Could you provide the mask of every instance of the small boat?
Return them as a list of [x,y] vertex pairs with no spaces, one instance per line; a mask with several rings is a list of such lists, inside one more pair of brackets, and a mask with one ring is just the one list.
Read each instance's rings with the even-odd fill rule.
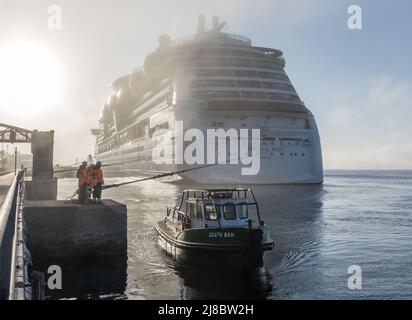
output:
[[263,256],[265,251],[273,249],[274,243],[269,234],[266,226],[261,219],[257,202],[251,189],[210,189],[206,190],[185,190],[182,195],[180,205],[176,207],[167,207],[167,214],[164,220],[156,223],[155,227],[158,237],[159,244],[170,254],[178,260],[197,263],[208,263],[245,268],[257,268],[263,266]]

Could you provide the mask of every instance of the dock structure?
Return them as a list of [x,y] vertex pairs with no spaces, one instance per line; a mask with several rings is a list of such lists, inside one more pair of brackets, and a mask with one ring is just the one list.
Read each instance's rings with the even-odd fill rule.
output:
[[62,273],[62,290],[51,290],[46,285],[45,290],[46,296],[62,297],[73,296],[99,291],[104,287],[104,291],[120,292],[125,287],[126,281],[127,255],[127,209],[125,205],[112,200],[103,200],[103,204],[90,204],[80,205],[71,201],[41,200],[29,200],[24,202],[23,217],[27,231],[27,244],[31,254],[33,267],[44,274],[46,278],[51,275],[48,274],[50,266],[56,266],[60,268]]
[[[81,205],[67,200],[25,200],[25,188],[24,171],[17,173],[0,210],[0,300],[16,300],[39,299],[49,296],[60,296],[98,291],[103,286],[111,286],[106,290],[120,291],[126,284],[127,250],[127,209],[125,205],[112,200],[103,200],[103,204],[89,204]],[[53,292],[47,286],[47,277],[51,266],[57,266],[61,269],[63,280],[63,293]],[[82,274],[78,273],[82,268]]]
[[32,180],[26,180],[26,199],[33,200],[56,200],[57,196],[57,180],[54,176],[53,169],[53,157],[54,135],[54,131],[47,131],[43,132],[34,130],[31,136],[31,149],[33,156],[33,161]]
[[23,215],[28,231],[28,241],[33,258],[33,262],[40,261],[44,264],[52,263],[52,259],[108,257],[115,255],[126,255],[125,251],[127,239],[127,210],[125,205],[112,200],[104,200],[102,204],[91,204],[81,205],[68,201],[42,200],[36,201],[30,200],[24,202]]
[[[16,300],[43,299],[48,296],[59,297],[69,296],[79,292],[86,295],[90,292],[101,291],[101,285],[110,285],[107,290],[115,292],[126,285],[127,248],[127,209],[125,205],[112,200],[103,200],[103,204],[89,204],[81,205],[71,201],[56,200],[57,192],[57,180],[53,176],[53,131],[47,132],[32,131],[31,135],[33,158],[33,176],[31,180],[26,178],[24,169],[17,172],[0,209],[0,300]],[[50,267],[60,268],[62,279],[62,293],[51,292],[54,288],[50,288],[47,279],[50,275]],[[81,275],[78,268],[82,268]],[[98,265],[98,269],[92,267]]]

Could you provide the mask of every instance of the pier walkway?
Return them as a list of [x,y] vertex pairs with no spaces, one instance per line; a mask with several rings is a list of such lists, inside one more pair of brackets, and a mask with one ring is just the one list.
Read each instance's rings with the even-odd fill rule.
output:
[[3,201],[3,200],[7,193],[14,178],[14,173],[7,173],[9,174],[1,175],[0,173],[0,206]]

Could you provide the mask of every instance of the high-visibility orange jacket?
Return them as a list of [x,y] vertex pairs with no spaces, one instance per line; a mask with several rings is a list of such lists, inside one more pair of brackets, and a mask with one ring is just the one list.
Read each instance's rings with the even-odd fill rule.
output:
[[78,179],[79,186],[83,186],[84,184],[88,184],[89,182],[88,171],[86,167],[80,166],[77,172],[76,176]]
[[88,180],[87,182],[90,186],[91,182],[92,172],[94,168],[94,165],[91,165],[87,167],[87,180]]
[[93,188],[94,187],[99,184],[104,184],[103,174],[101,169],[99,168],[94,167],[93,169],[92,167],[90,178],[90,184]]

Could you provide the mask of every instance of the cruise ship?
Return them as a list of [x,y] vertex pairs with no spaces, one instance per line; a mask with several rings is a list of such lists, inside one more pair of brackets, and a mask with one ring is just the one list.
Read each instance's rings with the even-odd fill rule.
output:
[[175,143],[174,138],[161,140],[174,131],[176,123],[181,121],[185,129],[197,128],[206,134],[207,129],[260,129],[260,171],[255,175],[242,175],[242,164],[220,164],[178,174],[181,178],[204,184],[276,184],[297,183],[318,184],[323,182],[322,156],[320,139],[314,116],[300,98],[285,71],[285,60],[280,50],[252,45],[251,40],[245,37],[224,32],[225,23],[220,23],[219,17],[213,17],[211,29],[206,30],[205,16],[199,16],[197,30],[194,35],[184,39],[173,40],[167,35],[159,36],[157,49],[145,57],[142,67],[114,81],[111,87],[112,93],[103,109],[97,129],[92,129],[92,134],[96,136],[95,158],[111,165],[105,169],[130,175],[150,175],[184,170],[198,165],[175,162],[175,147],[168,155],[172,163],[159,164],[152,158],[154,149],[160,144]]

